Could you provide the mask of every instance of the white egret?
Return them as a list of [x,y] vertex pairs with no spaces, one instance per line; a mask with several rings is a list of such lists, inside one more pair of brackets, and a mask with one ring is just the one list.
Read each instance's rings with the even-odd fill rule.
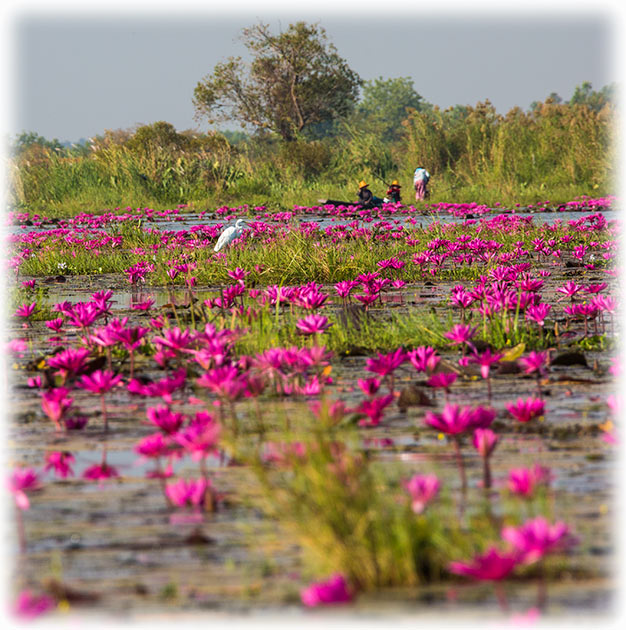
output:
[[248,224],[242,219],[238,219],[234,226],[230,226],[224,229],[220,235],[214,249],[217,253],[220,249],[229,244],[243,233],[243,226]]

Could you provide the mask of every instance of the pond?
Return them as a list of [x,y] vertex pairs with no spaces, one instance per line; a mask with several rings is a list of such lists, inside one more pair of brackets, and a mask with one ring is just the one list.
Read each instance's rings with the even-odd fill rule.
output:
[[[262,452],[310,430],[314,400],[342,401],[347,409],[357,409],[366,399],[360,382],[374,377],[369,361],[378,354],[349,341],[315,372],[322,389],[292,389],[237,397],[232,403],[196,383],[207,370],[194,345],[159,364],[154,354],[164,333],[159,317],[168,319],[170,328],[203,330],[207,322],[221,330],[248,329],[211,368],[231,365],[244,375],[255,355],[246,351],[265,337],[292,339],[287,329],[309,312],[286,300],[281,306],[259,301],[267,287],[256,286],[245,301],[266,315],[245,320],[241,311],[212,307],[198,310],[192,323],[189,295],[198,306],[224,296],[222,286],[178,287],[131,285],[121,273],[65,277],[62,283],[39,278],[48,305],[89,303],[96,292],[108,289],[106,314],[85,329],[70,323],[71,306],[44,318],[63,317],[62,331],[56,334],[41,320],[7,322],[9,339],[25,339],[23,347],[11,357],[7,438],[11,446],[11,463],[38,470],[41,487],[29,494],[30,509],[17,511],[23,523],[23,548],[14,540],[12,580],[16,592],[27,588],[51,595],[58,609],[142,621],[171,611],[192,620],[196,614],[305,614],[299,594],[320,576],[311,567],[306,544],[289,518],[276,515],[248,457],[249,448]],[[575,281],[591,287],[607,283],[606,295],[614,295],[614,278],[602,270],[533,261],[532,274],[542,271],[541,301],[553,306],[550,326],[556,331],[541,378],[520,371],[517,360],[528,355],[530,344],[491,349],[513,357],[494,362],[488,379],[481,377],[480,365],[463,362],[464,345],[440,344],[437,372],[456,375],[450,387],[432,387],[406,357],[394,370],[390,397],[379,422],[360,422],[347,428],[347,444],[391,485],[397,504],[406,493],[396,480],[427,473],[437,474],[443,497],[463,530],[471,532],[475,518],[488,518],[495,528],[541,515],[568,524],[578,542],[550,568],[542,614],[549,618],[610,615],[614,601],[615,446],[607,437],[607,423],[614,417],[606,400],[614,394],[612,350],[619,331],[611,311],[588,321],[562,313],[564,283]],[[337,614],[390,616],[493,618],[533,609],[538,596],[536,576],[531,572],[505,583],[507,611],[502,613],[500,593],[489,584],[451,576],[420,585],[363,590]],[[200,462],[215,494],[200,510],[177,507],[163,495],[166,481],[199,477],[198,460],[178,452],[168,459],[168,479],[155,477],[155,459],[138,454],[138,443],[155,432],[148,410],[160,405],[188,418],[206,410],[223,424],[220,441]],[[315,338],[320,342],[341,328],[387,326],[427,312],[434,322],[459,321],[459,309],[449,301],[457,282],[430,277],[381,292],[378,301],[365,308],[338,299],[332,284],[318,284],[317,293],[333,297],[316,310],[335,326]],[[493,408],[498,443],[491,460],[492,488],[484,488],[484,461],[467,434],[460,442],[467,487],[463,486],[451,439],[426,424],[428,414],[442,412],[446,405]],[[145,334],[131,365],[128,353],[117,348],[108,362],[104,345],[85,344],[85,335],[122,318],[125,329],[144,328]],[[73,408],[88,421],[83,430],[56,430],[41,405],[48,378],[56,388],[68,386]],[[551,470],[542,503],[517,498],[508,491],[510,470],[535,466]],[[60,381],[49,361],[61,348],[88,348],[92,364]],[[109,366],[124,379],[102,398],[79,386],[80,377]],[[187,378],[166,397],[132,393],[127,386],[135,377],[144,387],[173,377],[181,366]],[[544,401],[541,418],[519,423],[507,412],[507,404],[531,397]],[[63,477],[42,465],[51,453],[70,453],[71,474]],[[160,231],[188,229],[208,218],[200,215],[157,223]],[[300,220],[335,226],[341,219],[311,212]],[[115,473],[86,479],[85,471],[104,464]],[[155,301],[146,311],[131,308],[149,298]],[[386,390],[389,378],[381,376],[379,398]],[[312,349],[313,343],[302,336],[299,347]],[[554,213],[539,213],[532,221],[544,221]],[[478,315],[472,322],[479,332],[483,320]],[[557,214],[567,224],[569,212]]]

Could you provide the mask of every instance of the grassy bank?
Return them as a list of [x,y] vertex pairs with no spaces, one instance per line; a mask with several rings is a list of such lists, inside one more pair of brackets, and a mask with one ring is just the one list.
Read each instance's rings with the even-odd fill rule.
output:
[[126,206],[161,208],[183,203],[199,209],[246,204],[278,209],[315,205],[319,199],[355,200],[358,181],[367,180],[374,194],[383,198],[390,180],[399,179],[405,203],[413,203],[412,170],[420,163],[432,172],[430,202],[527,203],[546,202],[561,203],[582,195],[606,196],[614,190],[615,150],[612,139],[616,112],[608,103],[599,112],[585,105],[545,102],[528,113],[515,108],[502,117],[488,102],[461,109],[410,111],[399,140],[387,142],[366,126],[344,123],[331,135],[318,140],[302,139],[286,143],[269,136],[251,136],[232,144],[220,133],[178,132],[165,121],[130,131],[107,131],[85,147],[64,148],[36,140],[17,147],[8,167],[10,206],[59,217]]

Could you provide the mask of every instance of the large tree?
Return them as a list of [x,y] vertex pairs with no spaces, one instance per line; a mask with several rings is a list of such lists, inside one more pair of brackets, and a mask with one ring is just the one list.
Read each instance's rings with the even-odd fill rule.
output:
[[278,133],[284,140],[290,141],[314,125],[343,117],[353,111],[362,80],[338,54],[336,48],[327,41],[325,30],[318,25],[296,22],[278,35],[273,35],[266,24],[259,24],[243,30],[242,39],[252,56],[252,62],[246,65],[240,57],[231,57],[215,66],[212,74],[199,82],[194,91],[194,103],[197,118],[206,118],[211,123],[237,120],[244,127],[249,126]]
[[404,77],[385,79],[381,77],[374,80],[366,81],[363,88],[363,98],[358,107],[358,112],[365,117],[369,127],[381,134],[383,140],[390,141],[398,139],[403,133],[402,121],[407,118],[409,109],[420,111],[428,110],[432,107],[414,90],[413,81],[410,77]]

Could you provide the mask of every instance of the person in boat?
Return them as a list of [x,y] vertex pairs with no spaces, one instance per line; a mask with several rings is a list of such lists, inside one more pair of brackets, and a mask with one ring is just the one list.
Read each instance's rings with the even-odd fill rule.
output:
[[422,166],[418,166],[415,170],[413,180],[414,186],[416,193],[416,201],[422,200],[429,196],[427,188],[428,183],[430,179],[430,175],[428,171]]
[[357,195],[358,199],[357,203],[364,208],[372,208],[376,206],[380,206],[383,202],[383,200],[373,195],[373,194],[369,189],[368,185],[363,179],[359,184],[359,189]]
[[367,209],[370,209],[383,203],[383,200],[373,195],[369,188],[368,184],[363,179],[359,184],[359,189],[357,193],[357,202],[349,201],[344,201],[329,199],[319,199],[318,202],[325,205],[342,206],[349,206],[357,204]]
[[365,207],[369,207],[372,205],[374,197],[372,192],[369,189],[369,185],[363,180],[359,183],[359,187],[357,195],[359,205]]
[[401,190],[400,192],[401,187],[396,179],[394,180],[387,191],[386,195],[390,202],[395,203],[399,203],[401,200]]

